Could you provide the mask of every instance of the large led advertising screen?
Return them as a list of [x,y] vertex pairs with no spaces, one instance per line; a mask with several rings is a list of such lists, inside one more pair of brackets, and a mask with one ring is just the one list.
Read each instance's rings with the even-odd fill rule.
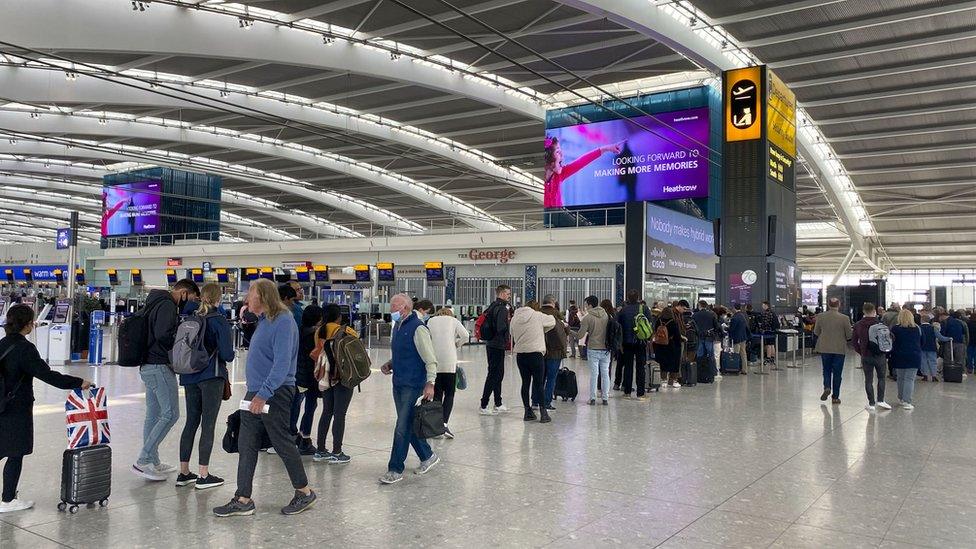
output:
[[708,177],[709,109],[704,107],[638,117],[547,129],[545,141],[545,185],[544,204],[546,208],[610,204],[632,201],[650,201],[708,197]]
[[704,280],[715,280],[715,268],[719,259],[715,254],[713,224],[709,221],[683,214],[658,206],[646,204],[645,272],[654,274]]
[[103,237],[152,234],[156,234],[160,231],[161,183],[153,181],[141,181],[130,183],[103,187],[102,198],[102,228],[101,233]]

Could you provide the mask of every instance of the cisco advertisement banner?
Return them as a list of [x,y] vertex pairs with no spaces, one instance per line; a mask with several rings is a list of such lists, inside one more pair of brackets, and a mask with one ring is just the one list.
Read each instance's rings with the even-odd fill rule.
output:
[[101,233],[103,237],[133,235],[158,234],[160,227],[161,191],[161,183],[153,181],[144,181],[103,187],[102,196],[103,208]]
[[632,201],[648,201],[708,197],[708,171],[709,113],[706,107],[638,117],[627,120],[620,119],[551,129],[546,130],[545,149],[546,173],[544,204],[546,208],[610,204]]
[[686,278],[708,280],[715,280],[715,268],[719,258],[714,255],[714,234],[712,222],[680,213],[658,206],[647,204],[646,213],[645,273]]

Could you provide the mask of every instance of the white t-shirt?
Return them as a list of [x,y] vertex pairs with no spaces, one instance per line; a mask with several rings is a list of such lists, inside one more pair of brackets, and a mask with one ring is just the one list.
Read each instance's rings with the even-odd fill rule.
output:
[[433,343],[434,351],[437,361],[437,373],[455,373],[457,364],[457,349],[469,341],[469,333],[464,327],[462,323],[454,317],[441,315],[435,315],[428,320],[427,325]]

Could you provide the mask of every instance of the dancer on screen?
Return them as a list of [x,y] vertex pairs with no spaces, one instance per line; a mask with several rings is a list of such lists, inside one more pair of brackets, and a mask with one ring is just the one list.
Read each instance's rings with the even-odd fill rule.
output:
[[562,183],[567,179],[598,158],[604,153],[609,152],[616,154],[620,153],[624,144],[624,141],[602,146],[583,155],[567,165],[563,165],[563,156],[557,137],[546,137],[545,144],[545,173],[544,196],[544,208],[563,207],[562,190]]

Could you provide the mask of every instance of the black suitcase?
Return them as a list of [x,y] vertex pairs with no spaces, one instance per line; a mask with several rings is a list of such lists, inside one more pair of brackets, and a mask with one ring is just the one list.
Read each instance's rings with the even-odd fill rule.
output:
[[574,401],[578,393],[578,386],[575,372],[567,368],[563,367],[558,371],[555,382],[554,393],[554,397],[563,399],[563,401],[570,400]]
[[688,360],[683,360],[680,367],[680,383],[684,386],[693,386],[697,384],[698,376],[696,363]]
[[964,369],[962,366],[948,365],[943,366],[943,374],[942,378],[944,382],[958,383],[962,383]]
[[711,354],[696,358],[697,378],[697,382],[705,384],[712,383],[714,382],[715,373],[714,358]]
[[63,455],[61,493],[61,503],[57,504],[60,511],[67,510],[72,513],[77,512],[79,505],[97,503],[101,506],[106,507],[111,491],[112,457],[111,447],[103,444],[94,446],[65,450]]

